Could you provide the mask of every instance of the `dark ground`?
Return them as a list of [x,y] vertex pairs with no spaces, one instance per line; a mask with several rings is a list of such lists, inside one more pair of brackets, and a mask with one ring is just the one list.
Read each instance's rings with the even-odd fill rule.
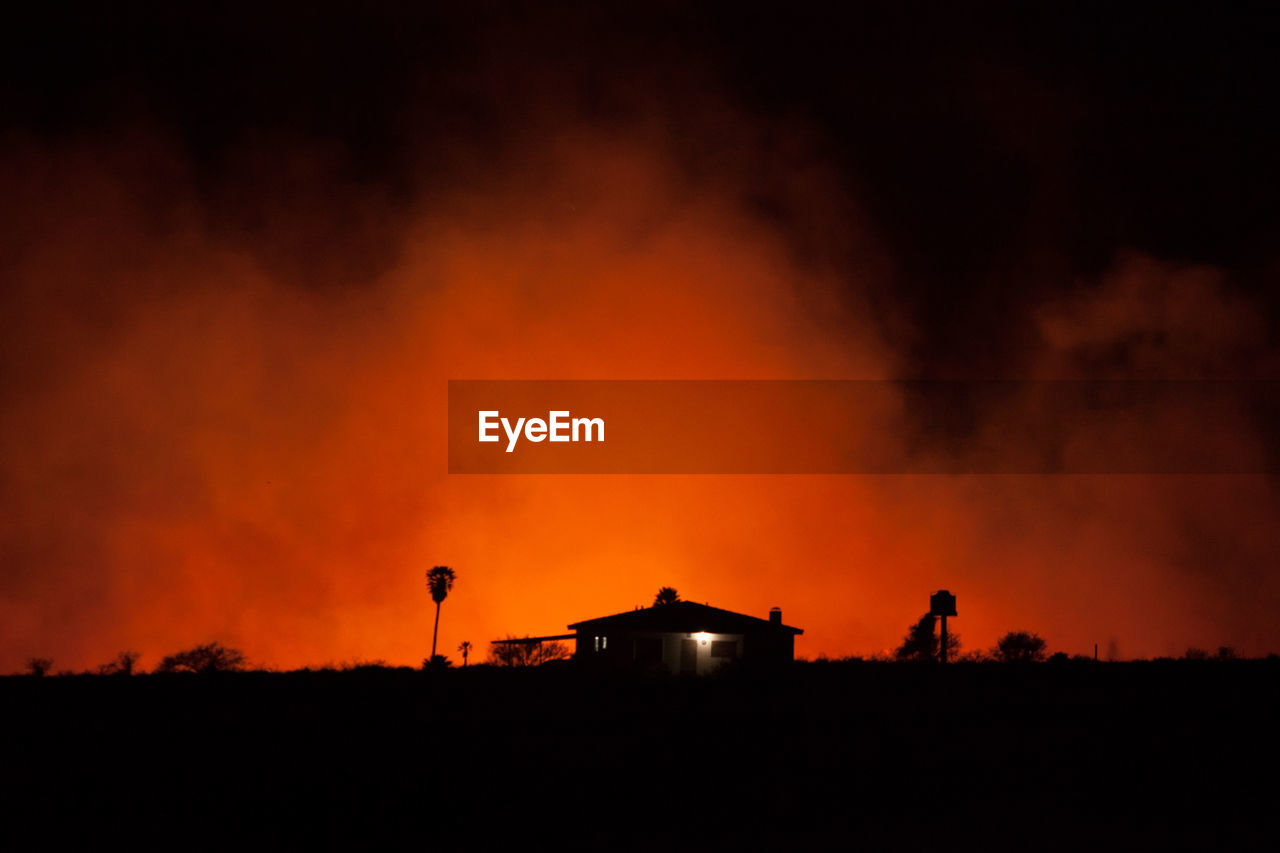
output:
[[809,663],[776,674],[745,673],[695,680],[583,673],[568,666],[518,672],[478,667],[441,673],[381,669],[220,675],[11,677],[0,679],[5,782],[9,785],[3,835],[35,829],[45,850],[78,835],[191,848],[416,847],[445,850],[530,849],[871,849],[1070,849],[1243,848],[1271,833],[1280,771],[1280,660],[953,666],[944,669],[876,663]]

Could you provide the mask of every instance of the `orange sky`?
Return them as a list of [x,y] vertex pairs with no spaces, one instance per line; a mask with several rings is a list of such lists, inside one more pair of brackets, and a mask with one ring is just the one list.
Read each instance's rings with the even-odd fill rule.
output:
[[[659,128],[607,135],[571,127],[533,145],[520,162],[476,169],[469,192],[420,192],[411,203],[330,210],[282,199],[255,239],[283,254],[308,252],[292,223],[323,215],[351,228],[386,229],[389,257],[366,274],[335,272],[323,287],[212,226],[180,157],[147,131],[54,150],[11,138],[0,151],[3,184],[13,190],[5,217],[5,386],[0,413],[0,672],[17,671],[29,656],[52,656],[56,669],[93,667],[129,647],[143,652],[143,668],[177,649],[216,639],[244,650],[253,662],[283,668],[371,658],[416,665],[428,651],[433,610],[422,576],[434,564],[453,566],[459,579],[442,610],[440,649],[506,635],[561,632],[567,623],[648,603],[659,586],[674,585],[687,598],[761,616],[780,605],[786,622],[804,628],[798,655],[869,655],[895,646],[938,587],[956,592],[963,648],[988,648],[1005,630],[1038,630],[1055,650],[1148,657],[1227,643],[1250,655],[1277,650],[1276,489],[1268,477],[614,476],[451,477],[445,472],[447,379],[893,378],[913,329],[906,312],[869,311],[869,293],[892,292],[893,263],[814,157],[794,156],[779,178],[812,215],[805,255],[766,219],[747,214],[733,165],[691,175]],[[1079,377],[1091,351],[1138,339],[1125,375],[1206,376],[1263,336],[1252,307],[1213,270],[1121,257],[1110,273],[1028,316],[1038,342],[1009,376]],[[865,281],[838,277],[824,250],[861,255]],[[298,151],[299,168],[325,174],[322,153]]]

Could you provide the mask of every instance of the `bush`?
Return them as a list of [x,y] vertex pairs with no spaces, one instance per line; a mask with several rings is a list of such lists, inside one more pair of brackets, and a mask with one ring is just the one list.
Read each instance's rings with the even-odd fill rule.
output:
[[37,677],[44,677],[53,666],[53,660],[49,658],[30,658],[27,662],[27,674]]
[[189,649],[163,658],[155,672],[162,673],[183,672],[204,673],[238,671],[247,669],[247,660],[240,650],[224,647],[220,643],[214,642]]
[[998,660],[1007,663],[1017,663],[1040,662],[1045,660],[1047,643],[1038,634],[1022,631],[1008,633],[998,641],[995,654]]
[[98,669],[98,675],[132,675],[136,669],[136,664],[140,657],[140,653],[133,651],[125,651],[119,653],[114,661],[101,665]]
[[557,641],[532,641],[525,637],[523,642],[518,638],[507,636],[507,640],[516,642],[500,642],[490,643],[489,662],[503,666],[538,666],[552,661],[568,659],[572,655],[567,645]]
[[[926,662],[938,660],[941,640],[935,631],[938,618],[931,614],[925,614],[910,628],[902,643],[896,650],[894,654],[897,660]],[[955,660],[958,655],[960,647],[959,635],[953,632],[948,632],[946,652],[948,659]]]

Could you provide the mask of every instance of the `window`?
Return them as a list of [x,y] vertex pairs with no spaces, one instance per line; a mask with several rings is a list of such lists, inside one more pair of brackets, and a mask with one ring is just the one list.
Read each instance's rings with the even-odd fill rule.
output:
[[594,652],[601,652],[607,650],[607,636],[594,636]]
[[737,658],[737,641],[712,641],[710,654],[712,658]]

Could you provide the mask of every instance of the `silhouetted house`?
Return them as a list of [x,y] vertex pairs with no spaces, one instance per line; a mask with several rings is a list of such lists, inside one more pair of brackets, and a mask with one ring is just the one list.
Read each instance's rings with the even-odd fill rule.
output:
[[772,609],[767,620],[692,602],[681,601],[578,622],[567,626],[575,631],[576,657],[624,664],[663,665],[673,673],[706,673],[723,663],[739,659],[758,662],[791,661],[794,657],[794,637],[803,633],[802,629],[783,625],[779,608]]

